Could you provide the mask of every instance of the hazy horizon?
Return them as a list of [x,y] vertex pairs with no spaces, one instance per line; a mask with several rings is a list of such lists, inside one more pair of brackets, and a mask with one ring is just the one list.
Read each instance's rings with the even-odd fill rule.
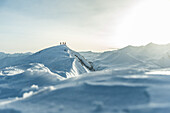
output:
[[[117,48],[108,48],[103,50],[99,50],[97,51],[88,49],[84,50],[75,50],[68,45],[66,46],[69,48],[75,51],[80,52],[86,52],[101,53],[111,51],[117,50],[125,48],[129,46],[137,47],[141,47],[146,46],[150,44],[159,45],[159,46],[166,45],[170,45],[170,43],[163,44],[159,44],[151,42],[146,44],[136,46],[134,45],[128,45],[123,47]],[[16,52],[12,52],[0,51],[0,53],[11,54],[29,53],[32,54],[30,53],[35,53],[45,49],[57,46],[60,46],[60,44],[56,44],[58,45],[53,45],[40,48],[36,49],[38,50],[32,51],[23,51],[25,52],[20,51]]]
[[37,1],[31,0],[27,1],[19,0],[0,0],[0,25],[0,51],[9,53],[34,52],[49,47],[57,45],[63,41],[67,42],[68,46],[72,49],[78,51],[103,51],[108,50],[111,48],[121,48],[130,45],[138,46],[147,44],[151,42],[159,44],[165,44],[170,42],[170,36],[169,32],[170,28],[170,18],[169,14],[170,6],[170,0],[138,0],[140,1],[132,0],[105,0],[107,1],[99,0],[71,0],[73,1],[65,0],[35,0]]

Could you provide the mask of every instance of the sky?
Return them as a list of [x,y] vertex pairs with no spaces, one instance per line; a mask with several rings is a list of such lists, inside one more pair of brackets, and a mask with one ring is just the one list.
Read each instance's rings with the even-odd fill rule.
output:
[[42,49],[52,46],[58,45],[62,41],[66,42],[69,47],[77,51],[102,51],[117,48],[121,48],[129,45],[133,45],[137,46],[146,44],[151,42],[159,44],[170,43],[170,12],[170,0],[0,0],[0,51],[13,53],[18,52],[29,52],[27,51],[35,52]]

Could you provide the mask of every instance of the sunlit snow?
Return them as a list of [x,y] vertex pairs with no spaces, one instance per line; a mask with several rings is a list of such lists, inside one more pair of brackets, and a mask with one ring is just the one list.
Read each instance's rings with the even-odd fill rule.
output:
[[86,52],[79,53],[72,50],[65,45],[60,45],[45,49],[30,55],[14,56],[4,58],[0,58],[0,113],[67,113],[169,113],[170,109],[170,97],[169,99],[170,91],[170,56],[170,45],[159,45],[151,43],[149,45],[137,47],[130,46],[117,50],[100,53]]

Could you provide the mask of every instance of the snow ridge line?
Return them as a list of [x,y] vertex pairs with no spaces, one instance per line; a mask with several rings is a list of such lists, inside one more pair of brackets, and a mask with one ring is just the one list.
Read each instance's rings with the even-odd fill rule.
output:
[[74,55],[77,59],[78,57],[78,59],[82,65],[89,69],[91,71],[95,71],[95,70],[92,65],[88,66],[89,65],[85,65],[87,64],[83,62],[83,60],[76,55]]

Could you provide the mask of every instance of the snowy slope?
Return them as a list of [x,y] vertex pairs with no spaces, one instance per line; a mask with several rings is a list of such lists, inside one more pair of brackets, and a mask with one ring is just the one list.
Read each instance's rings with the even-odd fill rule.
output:
[[103,69],[117,66],[121,67],[132,66],[149,66],[152,68],[170,67],[170,62],[169,64],[170,58],[170,44],[164,45],[159,45],[151,43],[148,44],[144,46],[140,46],[136,47],[137,46],[128,46],[124,48],[117,50],[113,51],[105,52],[99,55],[93,62],[95,66],[96,69],[99,70]]
[[6,68],[4,67],[14,66],[22,62],[20,61],[23,59],[24,59],[29,56],[33,54],[29,52],[27,53],[19,53],[11,54],[0,52],[0,68]]
[[[32,63],[36,63],[44,65],[47,68],[53,73],[59,74],[61,76],[66,78],[79,75],[80,74],[85,73],[89,71],[89,69],[92,69],[91,63],[90,65],[87,60],[78,53],[70,49],[65,45],[59,45],[61,46],[56,46],[45,49],[35,53],[31,55],[20,56],[10,57],[6,57],[0,60],[1,65],[0,66],[1,70],[1,74],[5,73],[6,67],[9,71],[10,70],[12,71],[7,73],[11,73],[18,73],[13,71],[17,69],[15,69],[13,70],[9,68],[15,68],[16,66],[20,67],[20,68],[16,70],[20,70],[24,71],[28,69],[28,68],[24,66],[28,65],[27,66],[31,64]],[[23,68],[25,69],[22,69]]]
[[[157,45],[151,43],[145,46],[137,47],[129,46],[116,51],[106,52],[97,55],[94,59],[89,57],[88,59],[92,59],[94,60],[93,64],[102,71],[88,71],[90,70],[94,70],[92,65],[82,56],[78,53],[70,49],[65,45],[55,46],[24,57],[3,57],[7,60],[0,60],[1,67],[0,70],[0,113],[169,113],[170,107],[170,68],[165,68],[170,66],[169,59],[169,45]],[[92,56],[93,53],[89,52]]]
[[87,59],[87,60],[91,62],[95,60],[101,53],[97,52],[87,51],[83,52],[78,52],[83,56]]
[[0,53],[0,59],[2,59],[8,57],[16,57],[27,56],[33,54],[31,52],[25,53],[18,53],[12,54],[1,52]]
[[[34,74],[28,84],[26,81],[29,74],[22,74],[22,79],[18,80],[20,76],[8,76],[7,78],[1,77],[0,82],[5,82],[1,86],[1,91],[5,93],[1,93],[0,100],[1,101],[0,106],[1,112],[24,113],[36,113],[41,111],[41,113],[90,113],[169,113],[170,107],[169,91],[170,76],[165,75],[161,74],[147,74],[144,70],[138,69],[115,69],[95,72],[82,75],[75,79],[74,78],[68,79],[64,81],[58,81],[52,77],[42,76]],[[9,100],[5,98],[10,97]],[[6,85],[4,84],[9,83]],[[12,81],[13,79],[14,83]]]
[[[30,56],[23,61],[26,61],[28,63],[40,63],[47,67],[50,70],[54,73],[56,73],[62,76],[67,78],[73,76],[80,75],[78,74],[86,73],[88,69],[86,68],[91,66],[86,60],[82,58],[82,56],[68,48],[66,45],[61,45],[59,46],[51,47],[38,52]],[[87,64],[87,67],[81,64],[80,60],[78,58],[82,59],[83,61],[83,63]]]

